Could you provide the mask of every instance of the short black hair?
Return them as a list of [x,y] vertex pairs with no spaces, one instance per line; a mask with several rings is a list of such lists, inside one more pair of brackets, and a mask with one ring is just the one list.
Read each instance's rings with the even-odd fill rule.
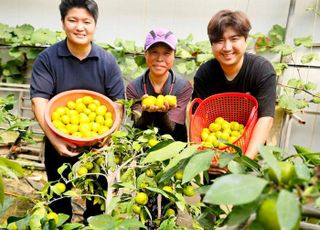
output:
[[244,36],[246,40],[251,29],[251,24],[247,16],[244,12],[238,11],[225,10],[221,10],[212,17],[208,24],[207,31],[209,39],[211,44],[216,42],[220,39],[221,39],[226,29],[229,27],[233,28],[239,35]]
[[87,10],[94,19],[95,23],[97,23],[98,15],[98,7],[97,3],[93,0],[61,0],[59,7],[61,18],[62,21],[64,21],[65,17],[70,9],[75,8],[83,8]]

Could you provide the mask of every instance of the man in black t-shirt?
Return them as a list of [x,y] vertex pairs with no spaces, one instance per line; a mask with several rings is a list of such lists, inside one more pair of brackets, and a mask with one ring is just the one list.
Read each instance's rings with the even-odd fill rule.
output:
[[[214,94],[226,92],[239,92],[248,93],[255,97],[258,101],[259,106],[258,115],[258,121],[252,134],[250,142],[246,151],[244,154],[252,159],[256,157],[259,145],[264,144],[268,136],[273,123],[273,119],[275,110],[276,90],[276,74],[270,62],[264,58],[253,54],[246,53],[248,34],[251,28],[250,22],[246,15],[239,11],[222,10],[213,16],[208,25],[207,30],[213,53],[215,58],[203,64],[198,70],[194,78],[194,87],[193,98],[199,98],[204,99]],[[224,173],[226,171],[221,169],[212,167],[209,171],[214,174]]]

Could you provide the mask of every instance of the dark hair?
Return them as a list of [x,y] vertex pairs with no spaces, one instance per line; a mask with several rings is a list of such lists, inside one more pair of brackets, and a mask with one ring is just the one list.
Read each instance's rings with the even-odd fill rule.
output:
[[240,35],[244,36],[246,40],[247,39],[251,26],[250,22],[246,14],[240,11],[222,10],[221,10],[212,17],[208,24],[207,31],[209,39],[211,44],[216,42],[220,39],[222,38],[223,34],[228,27],[230,27],[236,31]]
[[98,8],[97,3],[93,0],[61,0],[61,2],[59,6],[59,8],[61,16],[61,20],[64,21],[65,17],[70,9],[75,8],[83,8],[87,10],[94,19],[95,23],[97,23],[98,15]]

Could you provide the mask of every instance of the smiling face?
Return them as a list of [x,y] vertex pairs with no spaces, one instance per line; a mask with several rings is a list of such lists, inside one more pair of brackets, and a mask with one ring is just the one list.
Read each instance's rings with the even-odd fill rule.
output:
[[63,23],[63,28],[66,34],[68,42],[68,44],[75,46],[86,46],[91,44],[89,43],[93,40],[93,36],[96,28],[96,24],[94,19],[92,16],[86,9],[82,8],[71,8],[67,13],[62,23]]
[[147,65],[150,70],[150,75],[153,77],[159,77],[168,76],[168,71],[173,67],[175,55],[174,57],[174,50],[167,45],[163,43],[157,43],[149,48],[145,53],[146,63]]
[[212,43],[212,50],[215,57],[219,62],[222,68],[225,72],[230,72],[231,69],[232,70],[236,70],[236,72],[238,72],[242,66],[244,54],[246,50],[247,46],[246,40],[244,36],[238,34],[235,30],[230,27],[228,27],[224,32],[221,38],[216,41],[217,42]]

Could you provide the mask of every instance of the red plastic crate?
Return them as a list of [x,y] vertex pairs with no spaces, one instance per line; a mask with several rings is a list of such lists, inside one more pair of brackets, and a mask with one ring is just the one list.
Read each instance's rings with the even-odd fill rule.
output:
[[[217,117],[222,117],[229,122],[233,121],[237,121],[245,126],[244,130],[242,134],[233,144],[234,145],[240,147],[244,154],[248,146],[253,129],[257,121],[258,117],[258,103],[255,97],[245,93],[232,92],[228,93],[215,94],[203,100],[196,98],[191,102],[190,111],[189,141],[193,143],[201,143],[201,132],[203,128],[209,128],[210,123],[214,122]],[[234,148],[227,146],[225,147],[219,149],[221,150],[234,152]],[[192,114],[192,108],[198,103],[198,106]]]

